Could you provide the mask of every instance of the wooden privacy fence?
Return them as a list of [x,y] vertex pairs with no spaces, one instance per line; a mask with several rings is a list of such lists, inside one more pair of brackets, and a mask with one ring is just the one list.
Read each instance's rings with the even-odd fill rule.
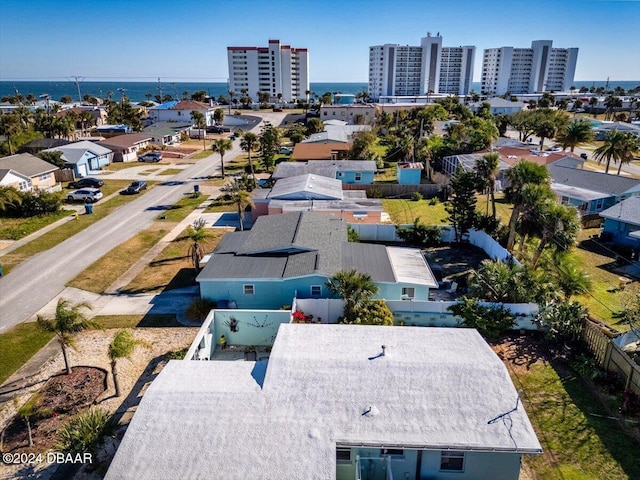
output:
[[384,198],[410,198],[413,193],[418,192],[426,198],[432,198],[438,196],[444,186],[440,184],[401,185],[399,184],[343,184],[342,190],[366,190],[368,199],[377,196]]
[[582,332],[582,338],[588,348],[593,354],[602,368],[610,372],[616,373],[622,380],[625,386],[625,389],[629,389],[640,396],[640,366],[632,360],[628,354],[612,341],[618,334],[608,330],[592,320],[585,320]]

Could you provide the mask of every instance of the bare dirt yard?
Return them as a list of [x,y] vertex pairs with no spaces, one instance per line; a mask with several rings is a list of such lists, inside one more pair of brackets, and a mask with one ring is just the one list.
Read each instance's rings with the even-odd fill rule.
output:
[[73,414],[92,405],[105,409],[117,419],[120,425],[114,437],[107,439],[91,466],[55,472],[57,465],[44,462],[22,465],[5,465],[0,463],[0,479],[25,478],[79,480],[102,478],[131,417],[147,388],[174,354],[190,346],[198,328],[190,327],[171,328],[137,328],[133,330],[134,337],[148,345],[137,347],[130,359],[118,360],[118,374],[122,396],[115,397],[109,359],[107,353],[108,347],[117,329],[83,331],[76,336],[77,350],[68,351],[70,364],[74,367],[70,376],[65,374],[61,350],[45,364],[36,377],[29,380],[29,386],[17,392],[17,403],[21,406],[36,393],[42,394],[40,405],[52,411],[50,417],[33,421],[34,447],[29,448],[26,426],[21,420],[15,420],[16,408],[14,401],[10,400],[0,404],[0,430],[4,430],[4,441],[3,452],[47,452],[55,443],[55,430],[70,419]]

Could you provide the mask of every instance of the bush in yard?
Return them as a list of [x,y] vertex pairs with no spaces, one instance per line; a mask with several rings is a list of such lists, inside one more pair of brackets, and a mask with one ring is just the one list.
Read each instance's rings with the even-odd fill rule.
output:
[[510,329],[516,324],[514,315],[507,309],[502,306],[492,307],[488,307],[482,306],[474,300],[467,298],[463,298],[461,302],[451,306],[447,309],[455,315],[463,319],[462,326],[476,329],[484,336],[490,339],[496,339],[503,333]]
[[360,306],[355,307],[351,313],[350,318],[344,318],[340,319],[340,323],[348,324],[371,325],[377,325],[392,326],[394,322],[394,318],[392,313],[387,306],[384,300],[372,300],[366,302]]
[[37,192],[20,192],[22,199],[20,205],[12,205],[8,211],[17,216],[26,218],[30,217],[39,216],[55,213],[59,211],[63,201],[63,197],[61,192],[47,192],[42,190]]
[[544,306],[540,311],[536,320],[542,327],[546,328],[546,336],[548,340],[559,343],[567,341],[573,342],[579,339],[583,321],[587,316],[587,310],[583,305],[578,302],[571,302],[563,301],[561,302],[552,302]]
[[404,227],[396,226],[396,230],[398,237],[408,244],[427,247],[440,245],[441,241],[441,231],[439,227],[432,225],[428,226],[421,222],[419,218],[414,219],[413,227]]
[[55,447],[56,449],[66,453],[95,453],[104,440],[104,436],[111,434],[116,427],[116,423],[106,410],[99,408],[92,408],[77,415],[59,429],[57,433],[58,442]]
[[440,203],[439,199],[436,197],[432,197],[428,202],[428,203],[430,206],[434,206]]
[[192,300],[185,312],[185,315],[189,320],[202,323],[211,310],[216,307],[216,303],[205,299],[197,298]]
[[348,225],[347,227],[348,239],[349,242],[357,243],[360,242],[360,238],[358,234],[355,229]]
[[419,192],[414,192],[411,197],[411,200],[417,202],[422,200],[423,198],[422,194]]

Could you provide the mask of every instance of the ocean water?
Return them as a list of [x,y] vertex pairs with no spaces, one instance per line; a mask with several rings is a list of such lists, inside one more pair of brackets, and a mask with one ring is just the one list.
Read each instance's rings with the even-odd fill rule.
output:
[[[187,82],[172,82],[168,83],[148,82],[128,82],[108,81],[98,82],[82,81],[79,85],[81,97],[87,94],[101,98],[106,98],[111,91],[114,99],[121,99],[122,89],[132,102],[145,101],[150,94],[151,99],[162,91],[163,96],[168,94],[175,98],[182,98],[185,91],[190,95],[197,91],[205,91],[210,96],[216,97],[227,94],[228,90],[227,83]],[[37,97],[46,93],[53,100],[59,101],[61,97],[67,95],[72,97],[74,101],[78,101],[78,87],[71,81],[57,80],[59,81],[0,81],[0,97],[14,95],[16,91],[25,96],[32,94]],[[341,83],[324,83],[312,82],[309,89],[321,96],[324,92],[336,92],[354,94],[367,89],[367,82]]]
[[[130,82],[108,81],[99,82],[89,81],[82,81],[79,85],[81,97],[87,94],[104,99],[111,91],[114,99],[120,99],[123,90],[132,102],[144,101],[149,94],[151,99],[162,91],[163,95],[169,94],[174,98],[182,98],[185,91],[189,96],[197,91],[206,91],[209,96],[217,97],[226,94],[228,90],[227,83],[189,82]],[[58,80],[54,81],[0,81],[0,97],[14,95],[16,91],[25,96],[32,94],[37,97],[46,93],[53,100],[59,101],[62,96],[68,95],[72,97],[74,101],[78,101],[78,87],[71,81]],[[367,90],[367,82],[312,82],[309,89],[321,96],[324,92],[335,92],[353,94]],[[634,81],[621,81],[609,80],[609,89],[619,86],[627,90],[640,86],[640,80]],[[577,81],[573,84],[578,90],[583,86],[589,88],[606,87],[608,81]],[[472,89],[477,92],[481,92],[481,82],[472,82]]]

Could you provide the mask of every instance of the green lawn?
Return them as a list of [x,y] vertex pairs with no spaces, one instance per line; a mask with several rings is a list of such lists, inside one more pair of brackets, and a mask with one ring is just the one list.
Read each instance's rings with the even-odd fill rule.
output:
[[550,364],[539,360],[526,371],[510,372],[517,388],[524,389],[523,402],[545,453],[531,458],[525,458],[525,463],[533,470],[535,480],[595,480],[640,479],[640,443],[625,434],[613,420],[605,418],[608,414],[594,398],[583,382],[569,371],[560,374]]
[[41,331],[35,322],[21,323],[7,332],[0,335],[0,385],[54,337],[52,333]]
[[49,215],[26,218],[8,218],[4,217],[0,218],[0,239],[14,240],[18,240],[39,230],[62,218],[72,215],[73,212],[69,210],[60,210],[59,212]]
[[164,212],[158,216],[157,220],[162,220],[170,222],[179,222],[188,216],[194,209],[205,201],[209,196],[201,194],[197,198],[192,195],[185,196]]
[[[81,231],[96,222],[110,214],[113,210],[126,203],[133,200],[134,196],[129,196],[119,195],[101,203],[95,204],[92,215],[83,214],[78,216],[77,220],[69,221],[50,231],[38,238],[7,254],[2,257],[2,263],[5,274],[10,272],[15,266],[30,257],[55,246]],[[107,190],[116,191],[131,183],[124,180],[117,184],[111,182]]]
[[445,223],[449,213],[445,211],[443,202],[432,205],[429,204],[429,200],[424,200],[416,201],[401,199],[382,199],[383,207],[385,211],[389,214],[393,223],[398,224],[411,224],[418,216],[422,222],[428,225],[439,225]]

